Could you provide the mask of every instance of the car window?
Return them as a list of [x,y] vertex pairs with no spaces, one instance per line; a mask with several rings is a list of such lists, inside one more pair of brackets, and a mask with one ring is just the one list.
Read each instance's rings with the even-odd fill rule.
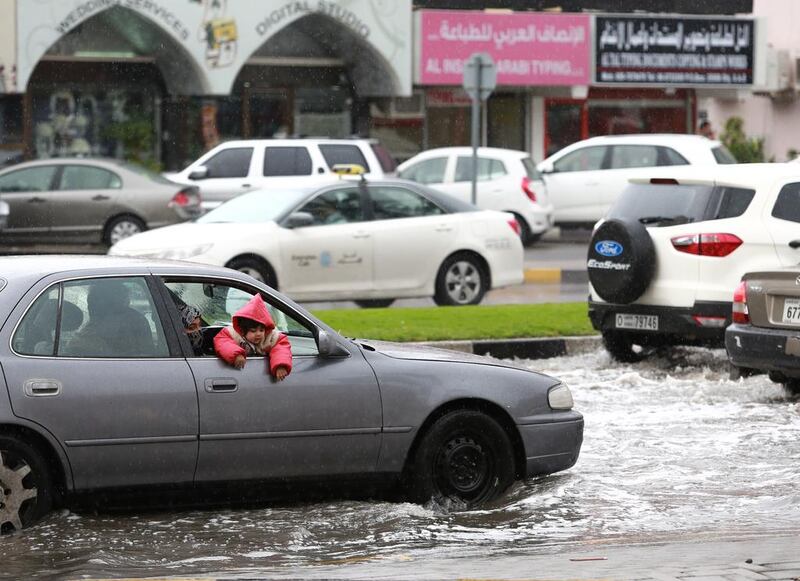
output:
[[0,192],[41,192],[51,190],[53,180],[56,170],[56,166],[39,166],[41,167],[27,168],[13,171],[0,177]]
[[800,183],[790,183],[782,187],[772,211],[772,216],[779,219],[794,222],[800,222]]
[[352,187],[328,191],[319,195],[301,207],[299,211],[310,213],[314,220],[313,225],[324,225],[339,224],[363,221],[363,210],[361,200],[361,195],[357,187]]
[[[214,357],[213,338],[221,329],[231,324],[233,315],[253,297],[256,291],[251,288],[224,281],[194,280],[176,277],[162,279],[178,310],[181,305],[190,305],[199,311],[201,319],[202,349],[197,356]],[[262,295],[275,325],[280,332],[286,334],[292,346],[293,356],[319,354],[313,331],[303,323],[293,317],[279,306],[270,302],[270,297]]]
[[64,166],[61,177],[60,190],[83,190],[106,189],[117,189],[122,187],[121,179],[115,174],[107,170],[95,167],[87,166]]
[[[478,164],[477,181],[486,181],[499,178],[507,175],[505,164],[500,160],[482,157],[478,157]],[[456,165],[454,181],[457,182],[471,181],[473,160],[471,156],[458,156]]]
[[140,277],[105,278],[71,281],[56,285],[40,296],[26,313],[12,340],[13,348],[19,353],[29,355],[100,358],[153,357],[167,357],[169,353],[162,326],[145,280]]
[[208,170],[208,178],[239,178],[248,176],[253,152],[253,148],[247,147],[241,148],[231,148],[222,150],[203,163]]
[[570,152],[560,159],[554,162],[553,166],[555,172],[591,171],[603,169],[603,162],[606,154],[607,146],[593,146],[583,148]]
[[389,152],[382,145],[375,143],[370,144],[372,150],[379,162],[383,171],[386,173],[390,173],[396,170],[397,164]]
[[716,201],[716,210],[712,207],[706,219],[721,219],[741,216],[745,212],[755,195],[755,191],[751,189],[730,187],[717,187],[714,192],[718,197],[718,201]]
[[640,167],[653,167],[657,165],[658,153],[656,146],[644,145],[616,145],[612,147],[611,160],[611,169],[637,168]]
[[404,188],[393,186],[373,186],[368,189],[372,200],[374,217],[379,220],[437,215],[445,213],[442,209],[431,201],[417,193]]
[[669,147],[658,146],[658,150],[659,154],[658,159],[658,165],[661,166],[684,165],[688,165],[689,163],[680,153]]
[[712,148],[712,153],[714,157],[718,164],[735,164],[739,162],[736,159],[730,152],[726,147],[721,145],[716,147]]
[[309,153],[306,147],[266,147],[264,155],[263,176],[287,176],[310,175],[312,172],[312,161]]
[[368,173],[371,169],[359,147],[357,145],[343,144],[320,144],[319,148],[323,156],[328,167],[332,169],[334,165],[341,164],[356,164],[362,166]]
[[532,159],[528,157],[520,158],[522,163],[527,177],[532,180],[542,180],[541,173],[537,169]]
[[398,172],[398,177],[423,184],[430,184],[443,183],[448,157],[437,157],[420,161],[409,166]]

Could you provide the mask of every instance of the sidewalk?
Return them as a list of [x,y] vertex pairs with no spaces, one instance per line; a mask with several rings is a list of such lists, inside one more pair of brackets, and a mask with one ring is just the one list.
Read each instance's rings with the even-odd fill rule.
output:
[[602,345],[602,340],[599,335],[585,336],[541,338],[519,338],[515,339],[444,341],[420,342],[418,344],[480,355],[489,355],[496,358],[507,358],[540,359],[584,353],[599,349]]

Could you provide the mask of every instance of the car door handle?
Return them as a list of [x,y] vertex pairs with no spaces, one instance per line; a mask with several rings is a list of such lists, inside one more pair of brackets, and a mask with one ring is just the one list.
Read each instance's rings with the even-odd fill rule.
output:
[[242,184],[241,187],[244,188],[250,188],[251,186],[251,184]]
[[43,198],[38,197],[35,197],[28,199],[28,202],[31,203],[44,203],[46,200]]
[[793,240],[788,243],[789,247],[793,248],[794,249],[800,248],[800,239],[796,239],[798,240]]
[[205,391],[211,393],[217,393],[221,392],[226,393],[234,392],[238,390],[238,382],[232,378],[210,378],[204,380]]
[[25,394],[30,397],[41,397],[56,396],[61,393],[61,383],[56,380],[46,379],[34,379],[25,381],[23,388]]
[[369,238],[370,234],[366,232],[358,232],[360,233],[353,234],[353,238],[358,239],[362,239]]
[[100,194],[93,196],[91,199],[94,201],[102,201],[109,200],[110,196]]

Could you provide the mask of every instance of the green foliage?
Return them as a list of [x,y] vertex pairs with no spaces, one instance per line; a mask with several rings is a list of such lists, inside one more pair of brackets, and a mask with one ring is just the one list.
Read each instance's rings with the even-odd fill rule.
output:
[[162,168],[160,163],[152,157],[153,143],[155,138],[152,120],[141,117],[133,117],[127,120],[110,124],[103,133],[105,137],[116,141],[122,144],[124,159],[129,162],[137,164],[151,171],[160,172]]
[[347,309],[316,311],[315,315],[345,336],[395,341],[417,341],[495,339],[527,337],[545,337],[595,334],[588,317],[587,304],[583,303],[572,303],[411,308],[361,309]]
[[796,159],[800,153],[797,149],[791,148],[787,151],[787,161],[790,161]]
[[736,159],[741,163],[746,163],[761,162],[765,161],[764,152],[764,138],[751,138],[746,135],[744,131],[744,123],[742,119],[734,116],[729,118],[726,122],[724,130],[720,138],[722,142]]

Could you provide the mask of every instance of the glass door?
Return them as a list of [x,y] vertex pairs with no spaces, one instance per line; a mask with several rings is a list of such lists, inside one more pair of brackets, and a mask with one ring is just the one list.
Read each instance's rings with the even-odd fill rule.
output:
[[548,99],[546,103],[545,157],[552,155],[564,147],[588,137],[588,118],[586,100]]

